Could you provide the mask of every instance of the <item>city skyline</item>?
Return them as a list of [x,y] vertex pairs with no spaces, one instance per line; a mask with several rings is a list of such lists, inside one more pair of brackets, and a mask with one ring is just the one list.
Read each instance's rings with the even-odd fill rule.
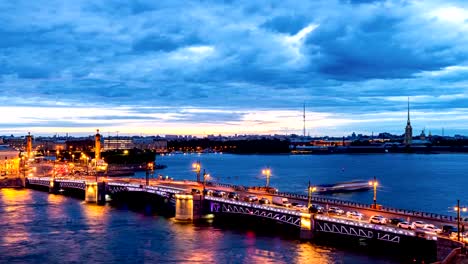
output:
[[1,106],[0,134],[26,135],[29,130],[35,135],[69,134],[74,136],[89,135],[99,127],[103,133],[135,135],[176,134],[180,135],[303,134],[303,104],[306,109],[306,134],[313,136],[345,136],[353,132],[366,134],[385,132],[401,135],[405,132],[407,100],[409,96],[413,136],[425,129],[435,134],[468,134],[468,49],[468,5],[460,1],[351,1],[310,1],[306,2],[284,1],[277,3],[244,1],[196,3],[155,3],[151,0],[128,3],[81,1],[66,4],[59,1],[16,1],[12,3],[0,3],[1,27],[0,102]]

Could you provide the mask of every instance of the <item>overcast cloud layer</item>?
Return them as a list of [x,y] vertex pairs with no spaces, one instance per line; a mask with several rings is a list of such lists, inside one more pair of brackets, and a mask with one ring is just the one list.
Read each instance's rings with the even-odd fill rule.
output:
[[30,130],[35,134],[75,133],[90,134],[97,128],[111,133],[146,134],[167,134],[302,133],[302,104],[307,107],[307,131],[312,135],[346,135],[354,131],[358,133],[387,132],[402,134],[406,123],[406,99],[410,97],[414,132],[427,128],[437,135],[444,126],[446,134],[468,134],[468,5],[460,1],[332,1],[163,1],[143,0],[133,1],[38,0],[34,1],[0,1],[0,101],[1,105],[0,134],[20,134]]

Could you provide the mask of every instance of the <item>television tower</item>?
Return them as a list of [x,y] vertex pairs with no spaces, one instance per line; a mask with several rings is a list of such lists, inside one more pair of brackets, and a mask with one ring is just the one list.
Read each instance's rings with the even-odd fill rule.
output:
[[303,136],[305,139],[306,135],[306,126],[305,128],[306,123],[305,125],[306,120],[305,117],[306,119],[305,108],[305,102],[303,105]]

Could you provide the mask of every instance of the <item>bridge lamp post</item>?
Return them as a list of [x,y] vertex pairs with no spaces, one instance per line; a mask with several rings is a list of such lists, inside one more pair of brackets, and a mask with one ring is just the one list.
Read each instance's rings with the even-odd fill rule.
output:
[[309,209],[311,205],[311,203],[312,193],[316,191],[318,189],[315,187],[310,185],[310,181],[309,180],[308,191],[308,203],[307,208]]
[[377,209],[377,204],[376,200],[377,190],[378,183],[375,176],[374,175],[374,180],[370,181],[369,182],[369,186],[373,186],[374,194],[373,199],[374,209]]
[[457,200],[457,206],[455,207],[454,208],[455,211],[457,211],[457,240],[460,241],[460,211],[467,212],[467,208],[465,207],[460,207],[460,200]]
[[205,190],[206,180],[210,178],[210,174],[206,174],[205,169],[203,172],[203,193]]
[[194,162],[192,165],[192,167],[196,173],[197,177],[197,182],[200,182],[200,176],[201,166],[200,161],[196,161],[198,162]]
[[89,173],[89,167],[88,169],[89,161],[89,157],[85,155],[84,157],[86,162],[85,161],[86,165],[85,163],[86,167],[86,175],[90,174]]
[[150,162],[147,164],[146,179],[146,186],[149,186],[149,175],[153,176],[154,172],[154,167],[152,162]]
[[266,176],[266,187],[268,188],[269,186],[269,182],[271,174],[271,171],[268,167],[267,169],[263,169],[262,172],[262,174]]

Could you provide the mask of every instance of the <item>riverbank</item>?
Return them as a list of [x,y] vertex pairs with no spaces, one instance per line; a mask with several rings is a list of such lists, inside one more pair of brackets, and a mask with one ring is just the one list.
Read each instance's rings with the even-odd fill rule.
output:
[[0,179],[0,188],[22,188],[23,186],[22,179],[19,177],[3,177],[1,178]]

